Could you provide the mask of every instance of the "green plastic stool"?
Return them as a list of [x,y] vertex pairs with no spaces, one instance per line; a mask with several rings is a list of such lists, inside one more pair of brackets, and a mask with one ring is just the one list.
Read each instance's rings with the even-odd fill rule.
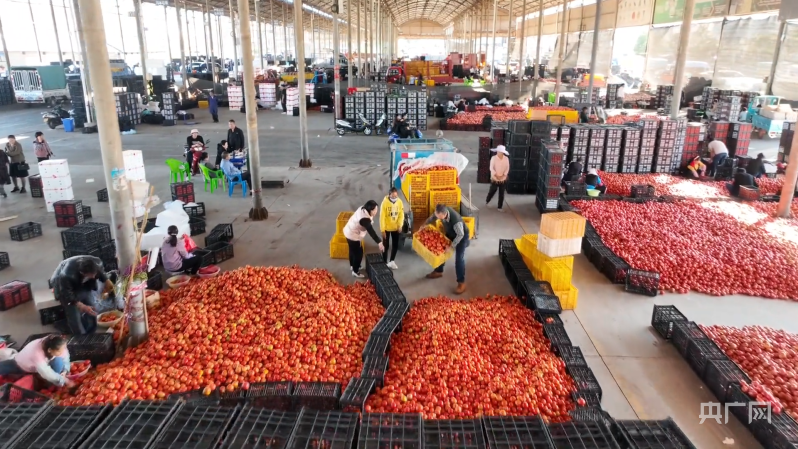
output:
[[[204,191],[208,191],[208,187],[210,184],[210,190],[212,194],[214,192],[215,188],[220,187],[224,190],[225,188],[225,176],[222,170],[211,170],[203,165],[199,165],[204,178]],[[215,177],[211,177],[211,174],[215,174]]]
[[174,159],[167,159],[165,162],[170,169],[170,183],[183,182],[186,180],[190,181],[191,177],[190,172],[190,168],[187,163]]

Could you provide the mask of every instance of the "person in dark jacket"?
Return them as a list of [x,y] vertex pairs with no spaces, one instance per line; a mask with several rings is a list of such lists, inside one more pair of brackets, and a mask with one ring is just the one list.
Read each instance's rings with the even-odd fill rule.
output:
[[766,174],[764,166],[764,153],[759,153],[756,158],[750,161],[746,168],[746,172],[751,175],[758,179]]
[[224,153],[228,152],[229,145],[227,140],[222,140],[217,146],[217,155],[215,161],[216,170],[218,169],[224,156]]
[[589,190],[593,189],[598,190],[603,195],[606,191],[606,185],[604,185],[598,174],[597,170],[595,168],[591,168],[585,177],[585,181],[586,187]]
[[726,183],[726,187],[731,194],[731,195],[736,197],[739,196],[740,187],[746,186],[747,187],[757,187],[753,175],[747,173],[745,169],[741,168],[738,168],[734,176],[733,183]]
[[96,317],[97,313],[112,308],[108,303],[102,303],[96,299],[104,292],[109,294],[110,304],[113,304],[114,284],[105,274],[102,261],[96,257],[85,255],[71,257],[61,262],[53,273],[50,281],[53,286],[55,298],[59,301],[64,308],[67,325],[71,334],[80,335],[91,333],[97,328]]
[[7,194],[4,187],[6,185],[11,184],[11,179],[9,173],[10,160],[8,156],[4,151],[0,151],[0,194],[3,198],[7,198]]
[[209,111],[212,117],[214,123],[219,123],[218,114],[218,100],[213,91],[209,93],[208,103],[209,107]]
[[589,118],[588,109],[587,107],[583,107],[579,115],[579,122],[582,123],[589,123]]
[[227,136],[228,148],[227,152],[233,152],[243,150],[246,146],[246,140],[243,131],[237,127],[235,121],[231,119],[229,122],[229,128]]
[[565,186],[565,182],[578,181],[581,177],[583,167],[581,162],[581,158],[575,158],[577,159],[569,163],[566,172],[563,177],[562,185]]
[[[445,235],[451,242],[451,247],[455,249],[455,268],[457,284],[455,291],[456,294],[461,294],[466,290],[465,277],[465,250],[469,245],[469,232],[460,214],[450,207],[443,204],[437,204],[433,215],[426,220],[424,226],[430,225],[439,219],[443,225]],[[434,279],[442,277],[445,264],[441,264],[425,277],[430,279]]]

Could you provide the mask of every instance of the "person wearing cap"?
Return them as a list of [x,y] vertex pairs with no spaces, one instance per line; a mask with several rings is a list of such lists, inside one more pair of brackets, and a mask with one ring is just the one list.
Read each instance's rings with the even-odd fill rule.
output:
[[486,208],[498,190],[498,211],[502,212],[503,208],[505,189],[510,167],[508,155],[509,155],[504,145],[499,145],[492,151],[497,154],[492,157],[489,165],[491,174],[491,183],[486,200]]
[[197,174],[199,170],[195,161],[198,161],[201,153],[204,149],[205,143],[203,137],[199,135],[199,130],[195,128],[191,130],[191,132],[186,141],[186,161],[192,168],[192,173]]
[[586,188],[590,190],[591,189],[598,190],[603,195],[606,191],[606,187],[602,182],[596,168],[589,169],[585,179]]

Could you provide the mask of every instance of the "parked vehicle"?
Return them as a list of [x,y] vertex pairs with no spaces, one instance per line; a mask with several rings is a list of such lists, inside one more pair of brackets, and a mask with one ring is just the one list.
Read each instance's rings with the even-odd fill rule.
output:
[[23,66],[11,68],[11,78],[17,103],[38,104],[47,103],[54,107],[59,101],[69,100],[69,92],[67,86],[67,82],[63,67],[56,65],[48,66]]
[[46,123],[50,129],[54,129],[58,126],[63,124],[63,119],[70,118],[72,114],[68,111],[63,109],[60,104],[48,112],[42,113],[42,117],[45,124]]
[[336,131],[338,135],[342,136],[348,133],[355,133],[357,134],[362,133],[368,136],[372,134],[374,125],[369,121],[360,113],[357,114],[362,123],[359,127],[356,123],[343,119],[336,120]]

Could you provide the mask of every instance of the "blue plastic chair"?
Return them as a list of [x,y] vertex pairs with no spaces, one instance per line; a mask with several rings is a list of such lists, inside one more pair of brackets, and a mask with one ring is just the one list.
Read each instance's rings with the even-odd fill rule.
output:
[[242,196],[246,198],[247,190],[247,182],[243,181],[240,173],[235,175],[236,176],[232,178],[227,175],[228,191],[228,197],[232,197],[234,186],[238,184],[242,185]]

